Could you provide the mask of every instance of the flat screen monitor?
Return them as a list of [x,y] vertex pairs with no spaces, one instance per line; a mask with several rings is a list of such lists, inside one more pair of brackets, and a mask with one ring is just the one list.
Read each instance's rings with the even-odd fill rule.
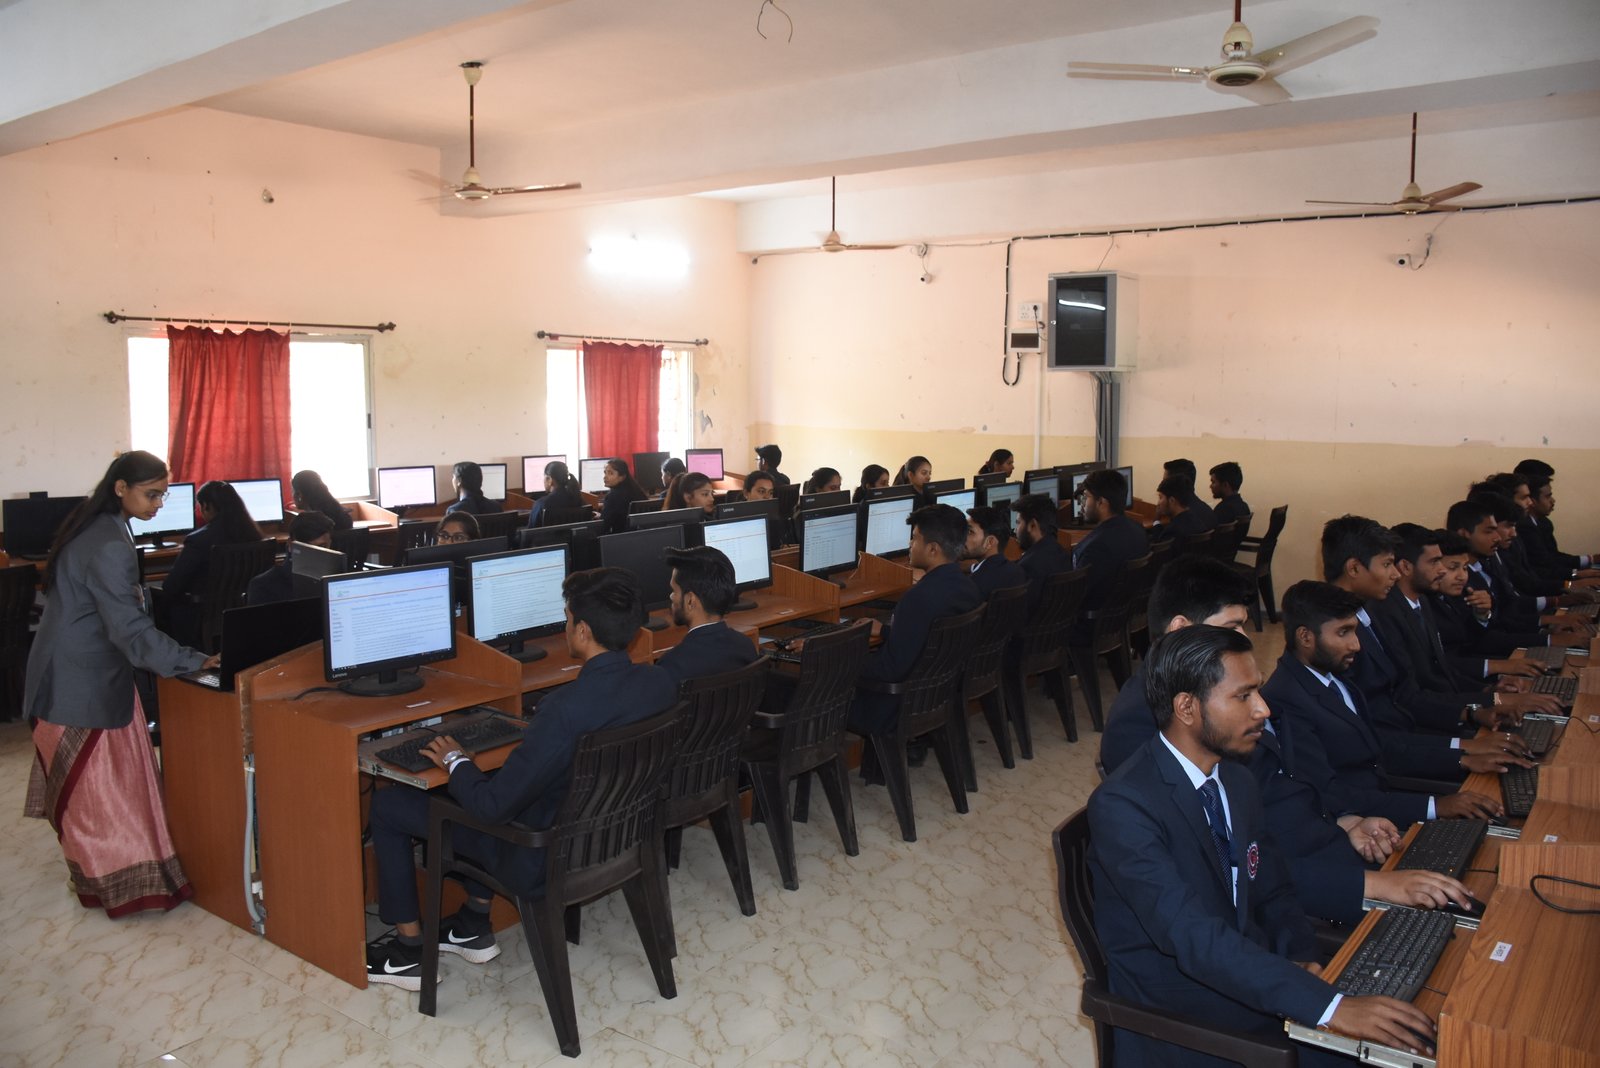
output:
[[782,525],[779,500],[775,499],[742,501],[720,504],[716,507],[715,516],[719,519],[761,517],[766,524],[769,552],[778,549],[782,543]]
[[1084,521],[1083,504],[1080,495],[1083,484],[1092,472],[1085,471],[1071,475],[1070,489],[1072,506],[1073,519],[1080,522]]
[[[599,540],[601,567],[621,567],[633,573],[639,583],[647,612],[669,606],[670,601],[670,565],[665,556],[666,548],[684,548],[684,528],[680,526],[667,526],[602,536]],[[653,622],[646,625],[652,629],[664,629],[665,623]]]
[[82,496],[65,497],[32,497],[0,501],[0,524],[3,524],[4,544],[7,554],[26,559],[46,559],[58,529],[72,511],[86,499]]
[[629,527],[632,531],[650,528],[696,526],[706,518],[706,514],[702,508],[691,507],[665,510],[655,509],[629,514]]
[[916,498],[902,496],[869,501],[863,506],[863,521],[862,548],[866,552],[883,558],[908,554],[910,533],[907,520],[917,504]]
[[1116,469],[1125,479],[1127,486],[1126,500],[1124,506],[1126,508],[1132,508],[1134,501],[1134,492],[1133,469],[1130,465],[1116,468]]
[[1060,489],[1060,480],[1054,471],[1048,471],[1028,477],[1024,484],[1026,494],[1031,495],[1039,494],[1048,496],[1053,503],[1059,503]]
[[851,491],[843,490],[838,491],[813,493],[801,495],[797,503],[796,511],[807,511],[838,506],[851,503]]
[[1072,476],[1093,470],[1103,465],[1093,462],[1081,462],[1081,463],[1057,465],[1055,470],[1059,478],[1064,480]]
[[[721,551],[733,564],[737,589],[741,591],[769,587],[773,581],[770,552],[768,547],[766,518],[761,515],[709,521],[702,526],[704,545]],[[754,602],[739,600],[731,609],[736,611],[755,608]]]
[[1003,472],[990,472],[976,475],[973,480],[974,489],[982,489],[1003,484],[1007,481],[1008,475]]
[[791,518],[796,510],[801,493],[802,485],[797,482],[775,487],[774,498],[779,504],[780,515],[784,518]]
[[349,570],[347,558],[343,552],[291,540],[288,544],[287,551],[291,573],[306,579],[318,580]]
[[1009,509],[1020,497],[1024,488],[1022,483],[1003,483],[990,486],[981,490],[985,504],[990,507],[1005,507]]
[[954,489],[935,493],[935,503],[951,505],[955,507],[965,516],[968,511],[976,506],[976,497],[977,491],[973,489]]
[[667,452],[639,452],[633,454],[633,476],[646,493],[655,494],[662,492],[664,485],[661,475],[661,467],[671,455]]
[[431,506],[437,503],[436,473],[432,466],[378,468],[378,503],[381,508],[392,510],[399,508],[422,506]]
[[231,486],[236,490],[255,523],[280,523],[283,519],[283,493],[281,479],[253,479],[249,480],[229,480]]
[[796,519],[799,539],[799,569],[819,577],[855,567],[858,559],[858,545],[857,536],[858,510],[856,505],[846,504],[799,512]]
[[544,493],[544,469],[551,462],[567,463],[566,454],[548,454],[550,455],[522,456],[523,484],[524,494],[530,496]]
[[879,487],[872,487],[865,490],[862,500],[866,502],[889,498],[904,497],[915,497],[917,492],[910,485],[903,484]]
[[129,521],[129,527],[135,537],[150,536],[158,546],[163,535],[186,533],[195,528],[195,484],[186,482],[169,484],[167,499],[154,517],[149,522],[135,518]]
[[470,557],[507,551],[509,547],[507,537],[478,538],[465,542],[442,543],[412,548],[405,552],[404,565],[409,566],[442,562],[463,563]]
[[639,513],[662,510],[663,498],[655,497],[630,502],[628,511],[630,516]]
[[494,501],[502,501],[507,497],[508,483],[507,465],[503,463],[480,463],[479,466],[483,475],[482,489],[483,495],[488,499]]
[[1025,471],[1023,479],[1024,483],[1039,478],[1057,476],[1057,467],[1050,467],[1039,469],[1029,469]]
[[961,478],[939,480],[931,480],[922,488],[925,495],[931,494],[933,495],[952,490],[966,489],[966,480]]
[[363,696],[388,696],[420,690],[424,682],[419,675],[400,675],[401,671],[456,656],[452,567],[448,562],[422,566],[353,572],[328,578],[322,588],[324,658],[325,677],[350,693]]
[[597,539],[606,533],[606,522],[598,520],[522,529],[517,532],[516,543],[518,548],[527,548],[555,545],[566,545],[569,550],[569,570],[574,571],[588,570],[600,566]]
[[724,477],[723,452],[721,448],[708,448],[704,449],[687,449],[685,453],[686,472],[697,472],[705,474],[713,481],[721,481]]
[[563,583],[568,573],[568,548],[564,545],[550,545],[469,558],[467,562],[467,615],[469,632],[480,641],[496,646],[521,662],[531,662],[547,655],[543,647],[526,645],[528,640],[560,632],[565,626]]
[[227,609],[222,615],[220,646],[219,690],[234,692],[237,674],[282,654],[319,640],[322,635],[322,611],[318,599],[320,589],[306,597]]
[[584,458],[579,460],[579,487],[582,492],[593,494],[604,494],[607,490],[604,480],[604,472],[611,459],[608,456],[598,458]]

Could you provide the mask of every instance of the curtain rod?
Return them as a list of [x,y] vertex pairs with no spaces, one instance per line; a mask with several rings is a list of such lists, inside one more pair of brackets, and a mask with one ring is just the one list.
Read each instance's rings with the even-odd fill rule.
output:
[[221,325],[242,325],[248,327],[258,325],[264,327],[281,326],[290,328],[291,334],[295,326],[324,329],[367,331],[381,333],[395,330],[396,323],[387,322],[370,325],[290,322],[276,322],[258,319],[139,316],[126,315],[109,310],[102,315],[108,323],[128,322],[183,323],[205,326],[216,324]]
[[681,340],[611,337],[583,334],[567,334],[543,330],[536,332],[536,338],[556,341],[565,340],[603,341],[636,344],[655,344],[685,346],[704,346],[709,344],[709,339],[703,338],[688,340]]

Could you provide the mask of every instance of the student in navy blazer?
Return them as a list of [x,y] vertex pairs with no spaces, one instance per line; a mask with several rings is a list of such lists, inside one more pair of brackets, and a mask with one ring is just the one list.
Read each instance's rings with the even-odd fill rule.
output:
[[[1161,721],[1161,731],[1092,794],[1088,807],[1096,931],[1109,964],[1109,987],[1117,995],[1222,1027],[1264,1034],[1280,1034],[1282,1018],[1420,1049],[1432,1040],[1433,1024],[1419,1009],[1394,999],[1342,997],[1318,975],[1316,946],[1279,854],[1264,836],[1264,815],[1255,780],[1239,762],[1251,757],[1269,713],[1257,690],[1260,680],[1248,638],[1238,632],[1201,625],[1178,630],[1159,639],[1150,651],[1147,698]],[[1115,1066],[1215,1065],[1217,1060],[1119,1029],[1115,1042]],[[1302,1064],[1344,1062],[1309,1048],[1301,1053]]]
[[1056,505],[1046,494],[1029,494],[1019,498],[1013,505],[1014,529],[1021,551],[1017,564],[1029,580],[1028,604],[1030,613],[1038,607],[1045,579],[1073,568],[1072,557],[1060,543],[1057,534],[1058,525]]
[[[1080,487],[1081,514],[1096,525],[1073,550],[1070,567],[1089,570],[1088,583],[1082,606],[1085,611],[1101,609],[1124,572],[1127,563],[1148,554],[1149,542],[1143,527],[1124,513],[1128,490],[1126,479],[1115,469],[1090,472]],[[1081,619],[1069,633],[1069,645],[1086,645],[1092,635],[1092,625]]]
[[968,572],[985,603],[996,590],[1030,585],[1029,575],[1017,564],[1007,559],[1003,551],[1012,534],[1008,509],[983,506],[968,510],[967,535],[964,558],[973,561]]
[[758,654],[750,639],[727,626],[723,618],[737,600],[735,569],[724,553],[713,547],[703,546],[665,551],[671,565],[670,604],[674,624],[690,628],[682,640],[659,658],[658,665],[680,687],[686,680],[730,672],[753,662]]

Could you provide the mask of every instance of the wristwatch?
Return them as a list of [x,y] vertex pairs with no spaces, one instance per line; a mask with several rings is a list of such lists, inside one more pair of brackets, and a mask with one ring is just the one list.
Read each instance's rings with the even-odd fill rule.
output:
[[1474,723],[1476,714],[1485,706],[1475,703],[1468,703],[1463,710],[1463,722],[1467,724]]

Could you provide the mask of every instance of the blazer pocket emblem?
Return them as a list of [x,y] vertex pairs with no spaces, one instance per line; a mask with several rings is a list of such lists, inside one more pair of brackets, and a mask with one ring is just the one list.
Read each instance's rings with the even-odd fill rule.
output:
[[1249,845],[1246,854],[1246,868],[1248,878],[1253,881],[1257,875],[1259,864],[1259,850],[1257,842],[1253,841]]

